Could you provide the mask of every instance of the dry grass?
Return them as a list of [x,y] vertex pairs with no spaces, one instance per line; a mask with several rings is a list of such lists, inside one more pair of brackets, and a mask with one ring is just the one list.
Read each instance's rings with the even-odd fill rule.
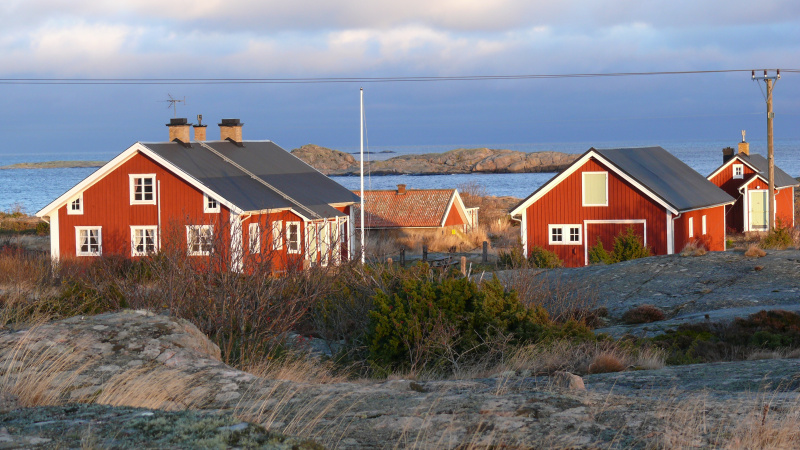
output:
[[618,355],[613,352],[603,352],[594,357],[588,368],[588,373],[594,374],[599,373],[622,372],[628,367],[623,360]]
[[527,305],[541,305],[548,313],[551,319],[558,321],[564,321],[568,319],[587,319],[597,307],[599,302],[596,292],[588,287],[581,286],[570,280],[561,276],[551,277],[542,276],[539,270],[520,269],[507,272],[503,274],[501,281],[507,289],[516,291],[521,302]]
[[260,378],[304,383],[325,384],[343,382],[348,379],[343,370],[337,369],[332,361],[320,361],[307,355],[289,355],[275,359],[269,357],[265,360],[244,368],[243,370]]
[[755,350],[745,357],[746,360],[782,359],[795,359],[800,358],[800,349],[787,349],[769,350],[763,349],[765,350]]
[[766,252],[762,249],[756,244],[750,244],[746,251],[745,251],[744,255],[748,257],[762,257],[766,256]]
[[680,252],[680,256],[686,257],[689,256],[702,256],[706,254],[707,250],[702,242],[696,240],[694,241],[688,242]]
[[623,322],[630,324],[636,324],[649,323],[663,320],[665,319],[665,315],[663,311],[653,305],[645,304],[633,308],[625,312],[622,317]]
[[177,411],[195,408],[202,405],[203,401],[211,394],[209,389],[202,386],[202,373],[188,376],[183,372],[165,367],[158,363],[151,363],[123,371],[113,376],[102,385],[102,389],[98,389],[99,394],[81,398],[82,402],[103,404],[113,406],[124,406],[171,411]]

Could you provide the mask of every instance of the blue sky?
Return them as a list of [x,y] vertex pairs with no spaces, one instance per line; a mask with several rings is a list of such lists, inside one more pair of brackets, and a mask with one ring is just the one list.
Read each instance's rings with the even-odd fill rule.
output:
[[[0,5],[0,78],[253,78],[499,75],[679,71],[769,68],[800,69],[800,2],[795,1],[581,0],[405,0],[401,1],[241,0],[4,0]],[[62,151],[67,159],[71,153],[120,151],[136,141],[165,141],[171,112],[162,101],[170,94],[187,102],[177,108],[180,117],[204,116],[211,138],[216,138],[219,119],[234,117],[243,120],[246,139],[270,139],[289,149],[309,142],[336,148],[358,147],[358,87],[364,86],[369,139],[372,146],[597,141],[738,140],[740,129],[747,129],[751,140],[765,139],[764,100],[748,72],[704,75],[415,83],[55,86],[0,84],[0,117],[4,138],[0,142],[0,154]],[[800,138],[800,74],[784,73],[775,90],[776,139]]]

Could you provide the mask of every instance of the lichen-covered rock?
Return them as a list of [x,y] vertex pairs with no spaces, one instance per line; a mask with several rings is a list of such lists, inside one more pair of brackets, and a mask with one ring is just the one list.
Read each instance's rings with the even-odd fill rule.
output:
[[324,174],[328,174],[353,167],[357,162],[352,155],[336,150],[330,149],[312,144],[307,144],[291,151],[291,153]]

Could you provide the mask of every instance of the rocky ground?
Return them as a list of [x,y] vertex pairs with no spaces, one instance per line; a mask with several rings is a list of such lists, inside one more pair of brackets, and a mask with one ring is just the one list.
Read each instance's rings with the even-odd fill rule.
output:
[[[372,175],[403,174],[431,175],[438,174],[501,173],[558,172],[573,162],[579,155],[556,152],[538,152],[528,153],[519,151],[480,148],[476,149],[458,149],[436,154],[419,154],[398,156],[381,161],[368,162],[366,168]],[[357,160],[350,154],[309,144],[290,152],[326,175],[357,175],[361,169]]]

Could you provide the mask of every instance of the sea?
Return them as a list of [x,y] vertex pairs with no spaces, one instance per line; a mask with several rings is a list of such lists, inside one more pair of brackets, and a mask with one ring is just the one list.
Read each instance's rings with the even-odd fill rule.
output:
[[[661,146],[703,175],[708,175],[722,163],[722,149],[729,146],[736,148],[738,141],[610,141],[605,142],[515,143],[472,143],[462,144],[397,146],[385,145],[371,146],[365,150],[365,160],[383,160],[396,156],[411,154],[440,153],[459,148],[478,148],[507,149],[526,152],[547,151],[581,154],[590,148],[620,148],[650,146]],[[96,168],[71,168],[67,169],[0,169],[0,211],[20,210],[32,215],[94,172]],[[529,174],[405,175],[390,175],[372,176],[365,174],[365,189],[393,189],[399,184],[406,184],[408,189],[455,188],[468,183],[475,183],[484,188],[489,195],[524,198],[553,177],[556,173],[533,173]],[[39,162],[57,160],[110,160],[120,152],[76,152],[67,154],[61,153],[26,153],[0,154],[0,166],[26,162]],[[794,177],[800,176],[800,139],[794,140],[775,140],[774,147],[776,165]],[[356,190],[360,188],[359,176],[337,176],[332,178],[349,189]],[[766,155],[767,141],[751,141],[750,152]],[[358,160],[359,148],[338,147],[337,149],[353,154]]]

